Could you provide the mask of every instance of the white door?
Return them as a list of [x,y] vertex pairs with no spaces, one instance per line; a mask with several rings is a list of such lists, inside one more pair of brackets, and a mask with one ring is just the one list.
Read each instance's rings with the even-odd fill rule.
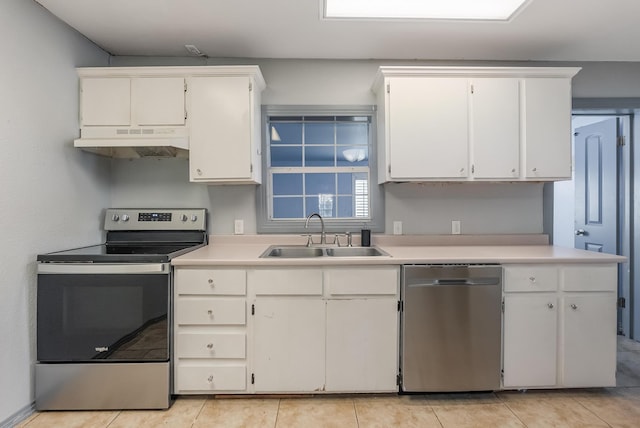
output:
[[360,298],[356,299],[332,300],[327,301],[326,390],[334,392],[394,392],[398,390],[396,379],[398,371],[398,321],[397,298],[371,299]]
[[473,176],[479,179],[499,179],[518,178],[520,170],[520,112],[519,79],[515,78],[473,78],[472,83],[471,106],[471,128]]
[[446,178],[464,178],[468,176],[468,79],[462,78],[420,77],[410,78],[389,78],[388,111],[388,125],[390,176],[395,179]]
[[562,363],[563,377],[562,386],[577,387],[588,387],[615,386],[616,358],[616,297],[614,292],[609,293],[573,294],[567,294],[562,299],[563,323],[563,359]]
[[255,309],[253,335],[253,365],[256,392],[307,392],[325,390],[325,303],[321,298],[260,298],[255,301]]
[[551,387],[557,384],[557,298],[555,293],[510,293],[505,296],[503,338],[503,348],[504,386],[517,388],[538,387]]

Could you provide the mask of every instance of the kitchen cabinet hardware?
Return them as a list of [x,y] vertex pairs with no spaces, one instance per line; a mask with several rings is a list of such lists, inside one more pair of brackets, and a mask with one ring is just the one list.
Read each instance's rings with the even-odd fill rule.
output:
[[207,313],[208,315],[213,316],[213,311],[212,310],[208,310]]
[[213,343],[208,343],[207,346],[208,349],[212,349],[213,347]]
[[207,380],[209,383],[213,383],[213,377],[211,374],[207,379]]
[[554,308],[554,304],[552,303],[548,303],[547,305],[549,309],[553,309]]
[[578,309],[577,305],[573,304],[570,305],[571,309],[576,310]]

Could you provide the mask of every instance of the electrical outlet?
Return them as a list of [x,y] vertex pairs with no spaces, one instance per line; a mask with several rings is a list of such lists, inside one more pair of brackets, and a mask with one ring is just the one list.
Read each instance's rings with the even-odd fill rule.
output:
[[393,224],[393,234],[396,235],[402,235],[402,221],[394,221]]
[[461,234],[461,221],[457,220],[452,220],[451,225],[451,233],[454,234]]
[[239,235],[244,234],[244,223],[242,219],[237,219],[235,220],[234,221],[234,234]]

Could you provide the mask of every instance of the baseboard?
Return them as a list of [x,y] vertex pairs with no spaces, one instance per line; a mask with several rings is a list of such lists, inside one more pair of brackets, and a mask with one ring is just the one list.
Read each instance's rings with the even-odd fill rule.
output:
[[32,402],[31,404],[24,407],[3,421],[0,422],[0,428],[12,428],[32,415],[35,411],[35,402]]

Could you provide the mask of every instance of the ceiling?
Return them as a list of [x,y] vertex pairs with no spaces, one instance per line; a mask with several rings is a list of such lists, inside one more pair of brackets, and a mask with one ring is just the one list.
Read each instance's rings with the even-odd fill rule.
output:
[[320,20],[322,0],[35,0],[40,4],[112,55],[189,56],[184,44],[195,45],[207,57],[266,58],[478,60],[623,61],[640,61],[640,0],[533,0],[509,22],[362,21]]

